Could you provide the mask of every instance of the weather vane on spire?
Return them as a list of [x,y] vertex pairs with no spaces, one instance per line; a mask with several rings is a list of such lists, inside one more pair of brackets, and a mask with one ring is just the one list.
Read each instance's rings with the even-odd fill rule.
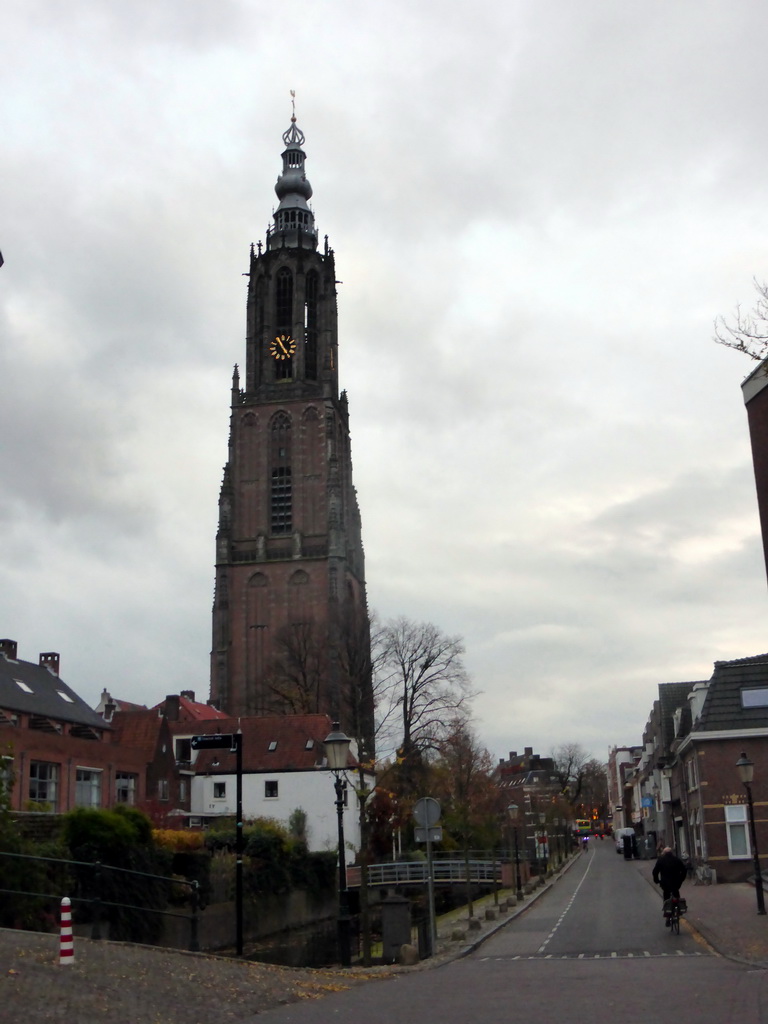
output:
[[292,114],[291,121],[294,122],[296,121],[295,110],[295,90],[291,89],[290,94],[292,98],[291,103],[292,101]]

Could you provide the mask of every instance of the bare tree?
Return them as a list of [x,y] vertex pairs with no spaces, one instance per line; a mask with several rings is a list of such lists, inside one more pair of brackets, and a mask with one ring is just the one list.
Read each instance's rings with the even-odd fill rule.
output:
[[454,721],[459,713],[465,711],[473,694],[463,661],[464,647],[461,637],[446,635],[431,623],[417,623],[400,616],[386,625],[382,632],[380,661],[382,674],[380,720],[384,724],[392,723],[399,743],[399,757],[406,758],[415,753],[421,754],[434,747],[445,732],[447,723]]
[[602,807],[607,797],[607,779],[605,766],[589,755],[578,743],[562,744],[551,754],[554,764],[554,773],[557,777],[561,795],[565,796],[572,808],[583,806],[590,808],[590,818],[592,809],[597,806]]
[[312,621],[295,623],[284,627],[277,634],[276,655],[267,684],[274,698],[274,710],[289,714],[314,714],[319,712],[322,683],[326,673],[326,656],[319,632]]
[[744,353],[757,361],[762,361],[768,354],[768,285],[760,282],[755,278],[753,282],[758,297],[753,310],[743,314],[740,306],[736,307],[734,319],[731,324],[722,316],[717,317],[714,322],[715,333],[713,338],[717,343]]
[[347,620],[341,630],[336,647],[340,680],[340,719],[345,729],[358,741],[358,756],[361,762],[371,762],[375,754],[376,737],[375,710],[378,703],[381,680],[378,663],[382,655],[381,638],[382,628],[375,615],[363,612]]

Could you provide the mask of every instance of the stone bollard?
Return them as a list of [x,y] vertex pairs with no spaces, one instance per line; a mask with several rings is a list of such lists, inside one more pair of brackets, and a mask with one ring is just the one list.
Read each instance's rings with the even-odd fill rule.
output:
[[452,930],[450,938],[451,942],[462,942],[466,940],[466,932],[459,928],[457,928]]
[[401,946],[400,953],[400,964],[406,966],[413,966],[419,962],[419,955],[418,948],[411,944],[406,943]]
[[491,908],[486,908],[484,917],[486,921],[495,921],[497,918],[497,914],[495,909]]
[[481,929],[481,921],[474,917],[468,918],[468,931],[477,931]]

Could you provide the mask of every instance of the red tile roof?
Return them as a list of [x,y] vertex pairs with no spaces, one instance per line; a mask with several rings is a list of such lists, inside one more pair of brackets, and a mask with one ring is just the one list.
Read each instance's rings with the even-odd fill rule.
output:
[[[323,765],[325,754],[323,741],[332,729],[332,721],[328,715],[267,716],[221,719],[215,722],[202,722],[194,733],[201,735],[221,734],[226,735],[242,730],[243,772],[277,772],[310,770]],[[235,772],[236,755],[228,749],[199,750],[194,767],[197,772],[211,770],[219,775]],[[190,735],[190,723],[174,722],[170,724],[173,735]],[[211,768],[213,760],[219,762],[215,769]]]

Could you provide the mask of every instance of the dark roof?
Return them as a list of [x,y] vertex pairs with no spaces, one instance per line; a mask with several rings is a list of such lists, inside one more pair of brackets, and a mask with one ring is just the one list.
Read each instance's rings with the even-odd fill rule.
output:
[[746,688],[768,688],[768,654],[730,661],[716,662],[696,731],[707,731],[762,728],[768,728],[768,707],[742,707],[741,691]]
[[110,728],[102,717],[91,708],[58,676],[47,667],[20,660],[10,660],[4,653],[0,653],[0,708],[9,712],[36,715],[58,721],[73,723],[103,730]]
[[[308,771],[322,765],[325,755],[323,741],[331,731],[332,723],[328,715],[312,715],[266,716],[210,720],[191,723],[175,722],[169,723],[173,735],[191,735],[230,734],[242,729],[243,772],[267,772]],[[235,754],[226,749],[215,750],[199,750],[194,766],[197,772],[211,770],[212,774],[232,774],[235,770]],[[215,768],[210,767],[213,761],[220,762]],[[354,763],[350,757],[350,766]]]
[[[672,744],[675,738],[674,729],[674,713],[679,708],[688,708],[687,697],[697,684],[696,682],[680,682],[659,684],[660,719],[662,736],[662,749],[665,754],[670,752]],[[690,724],[690,715],[686,721],[684,711],[680,724]]]

